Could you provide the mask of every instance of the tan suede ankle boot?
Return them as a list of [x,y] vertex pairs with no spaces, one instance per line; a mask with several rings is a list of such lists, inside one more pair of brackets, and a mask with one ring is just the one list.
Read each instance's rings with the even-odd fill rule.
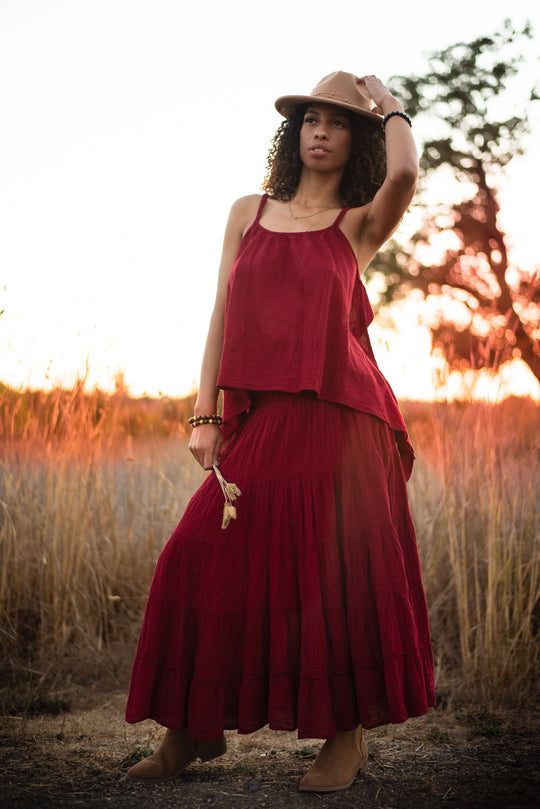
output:
[[362,727],[358,726],[355,730],[339,733],[331,739],[326,740],[313,764],[300,782],[299,788],[303,791],[328,792],[342,790],[350,787],[359,771],[366,768],[368,757],[368,751]]
[[227,748],[224,736],[217,740],[206,741],[189,738],[186,730],[174,730],[168,729],[160,746],[154,754],[131,767],[126,773],[126,777],[137,780],[156,781],[172,779],[176,777],[191,763],[198,758],[202,761],[208,761],[224,754]]

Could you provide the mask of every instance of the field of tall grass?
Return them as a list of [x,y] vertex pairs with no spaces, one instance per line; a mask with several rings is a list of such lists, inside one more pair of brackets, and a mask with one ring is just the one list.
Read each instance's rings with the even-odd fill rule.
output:
[[[126,687],[146,597],[156,558],[203,474],[189,454],[183,428],[193,402],[133,400],[124,395],[86,394],[81,384],[71,391],[56,390],[46,394],[0,390],[0,704],[16,691],[62,693],[89,685]],[[438,693],[443,702],[478,701],[509,705],[533,698],[540,669],[540,417],[539,407],[527,399],[511,399],[496,405],[477,403],[404,403],[403,409],[418,456],[409,491],[418,538],[433,635]]]

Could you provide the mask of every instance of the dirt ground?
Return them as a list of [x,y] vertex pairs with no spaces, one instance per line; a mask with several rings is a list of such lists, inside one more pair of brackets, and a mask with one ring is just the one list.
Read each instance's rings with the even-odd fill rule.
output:
[[380,809],[422,809],[426,807],[459,807],[521,809],[540,806],[540,764],[539,749],[540,713],[490,712],[484,709],[433,709],[427,716],[396,726],[389,726],[369,731],[369,767],[348,790],[331,794],[299,793],[298,783],[322,742],[296,739],[296,734],[263,730],[246,737],[227,731],[228,754],[208,764],[194,763],[175,781],[152,784],[124,781],[123,775],[132,762],[153,752],[163,732],[153,721],[130,727],[123,722],[125,694],[121,693],[92,701],[90,706],[52,716],[12,716],[0,718],[0,807],[47,809],[54,807],[81,807],[127,809],[267,809],[308,809],[374,807]]

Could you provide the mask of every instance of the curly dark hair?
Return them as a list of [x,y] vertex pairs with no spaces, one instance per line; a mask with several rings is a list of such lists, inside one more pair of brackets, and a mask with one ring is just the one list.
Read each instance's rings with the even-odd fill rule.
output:
[[[371,119],[352,113],[350,117],[352,133],[351,144],[351,154],[340,185],[340,196],[346,206],[357,207],[371,201],[383,182],[386,175],[386,154],[382,127]],[[267,160],[267,171],[262,187],[271,198],[284,201],[291,200],[295,195],[300,179],[302,167],[299,151],[299,137],[307,105],[301,105],[294,110],[289,118],[283,121],[274,135]]]

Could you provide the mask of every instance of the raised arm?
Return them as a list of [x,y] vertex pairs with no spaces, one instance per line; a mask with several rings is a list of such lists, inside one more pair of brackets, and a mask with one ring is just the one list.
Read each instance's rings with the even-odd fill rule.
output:
[[[194,415],[208,415],[216,413],[218,394],[217,381],[223,345],[225,305],[228,278],[245,229],[246,223],[253,214],[254,197],[245,197],[236,201],[232,206],[226,227],[220,264],[215,302],[211,318],[203,357],[198,394],[194,409]],[[193,428],[189,448],[196,459],[204,469],[211,469],[213,463],[218,460],[223,438],[220,429],[216,424],[205,424]]]
[[[361,238],[363,248],[371,257],[392,234],[400,222],[414,195],[418,174],[418,156],[410,125],[403,117],[397,115],[389,118],[385,128],[387,167],[386,178],[371,203],[366,206],[366,214],[363,219]],[[376,105],[374,111],[384,116],[394,111],[404,112],[401,102],[394,97],[380,80],[374,76],[366,76],[360,80]]]

